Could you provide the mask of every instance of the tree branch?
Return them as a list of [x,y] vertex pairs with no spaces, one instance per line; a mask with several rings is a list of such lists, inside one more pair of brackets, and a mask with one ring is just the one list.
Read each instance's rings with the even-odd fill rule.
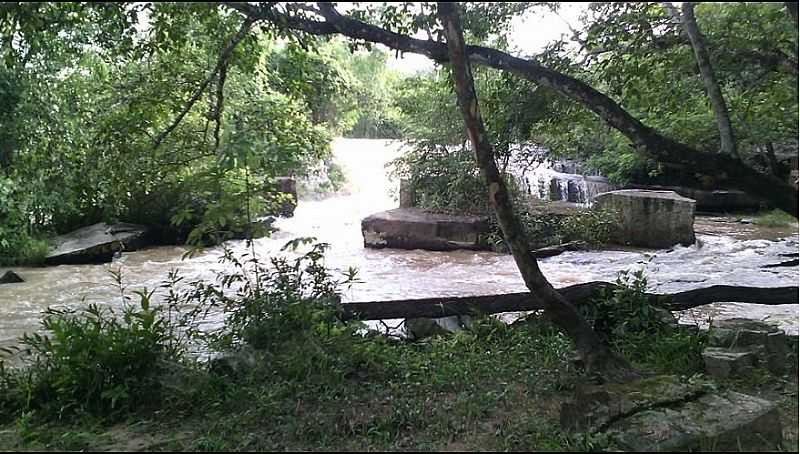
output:
[[[698,173],[713,176],[725,186],[738,188],[769,201],[776,207],[796,216],[798,212],[798,189],[784,181],[757,171],[736,158],[723,154],[699,151],[661,135],[635,118],[609,97],[580,80],[545,67],[533,60],[525,60],[491,48],[467,45],[465,49],[470,62],[509,72],[553,90],[584,105],[597,115],[605,122],[628,138],[636,148],[663,162],[675,163],[687,169],[689,176]],[[266,20],[317,36],[339,34],[352,38],[385,45],[395,50],[423,55],[439,63],[449,62],[446,44],[435,41],[416,39],[341,15],[329,3],[317,3],[325,22],[281,14],[271,9],[257,7],[247,4],[223,4],[253,19]]]
[[178,115],[168,127],[157,136],[153,146],[153,150],[157,149],[171,132],[177,127],[199,99],[215,77],[219,72],[228,62],[236,46],[245,38],[251,27],[258,19],[247,17],[236,34],[231,38],[226,46],[221,52],[216,65],[214,69],[197,89]]

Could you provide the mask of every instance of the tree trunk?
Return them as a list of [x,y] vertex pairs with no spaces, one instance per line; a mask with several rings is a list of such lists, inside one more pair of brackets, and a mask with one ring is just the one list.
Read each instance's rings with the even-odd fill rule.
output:
[[541,301],[547,315],[572,339],[589,370],[606,380],[615,381],[624,381],[636,378],[638,375],[625,360],[610,350],[569,302],[564,299],[550,284],[542,274],[531,251],[518,218],[514,212],[508,190],[493,158],[494,154],[481,117],[464,43],[460,20],[456,10],[457,4],[440,2],[438,6],[440,19],[444,28],[457,98],[479,167],[489,186],[489,197],[504,235],[524,280],[533,296]]
[[[775,177],[758,172],[735,157],[726,154],[702,152],[663,136],[640,122],[613,100],[582,81],[545,67],[535,61],[522,59],[497,50],[480,46],[466,46],[466,53],[471,63],[478,64],[509,72],[536,83],[553,89],[557,92],[584,105],[596,114],[610,126],[619,131],[631,141],[635,147],[662,162],[675,163],[685,168],[689,175],[701,174],[715,176],[722,186],[738,188],[770,202],[776,207],[797,216],[799,202],[797,188]],[[320,14],[325,18],[324,22],[279,13],[269,8],[243,3],[227,3],[227,7],[232,8],[252,19],[265,20],[307,33],[321,36],[337,34],[374,43],[381,43],[394,50],[424,55],[439,63],[449,61],[447,46],[440,42],[416,39],[380,28],[339,14],[330,3],[318,3]]]
[[700,31],[695,19],[694,10],[694,4],[685,2],[682,8],[682,24],[693,48],[703,83],[705,87],[714,112],[719,132],[722,152],[732,156],[738,157],[735,138],[733,132],[727,107],[719,85],[714,75],[709,56],[706,48],[705,39]]
[[771,173],[776,177],[781,178],[780,166],[777,160],[775,153],[774,147],[772,142],[767,142],[765,146],[766,156],[768,165]]
[[798,16],[798,2],[784,2],[784,6],[785,5],[790,16],[794,22],[796,26],[800,25],[800,19]]

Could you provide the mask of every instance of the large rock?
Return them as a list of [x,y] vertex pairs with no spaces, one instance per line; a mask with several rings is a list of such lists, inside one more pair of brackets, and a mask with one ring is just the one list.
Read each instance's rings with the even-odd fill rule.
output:
[[627,383],[579,387],[574,399],[562,406],[561,416],[562,428],[594,434],[606,433],[617,447],[627,451],[682,451],[693,450],[716,451],[761,451],[778,449],[783,441],[778,409],[774,403],[758,398],[729,391],[717,394],[712,386],[701,382],[692,382],[669,376],[660,376]]
[[[755,360],[755,366],[765,366],[772,373],[779,375],[784,373],[787,360],[787,345],[791,342],[784,331],[772,325],[760,321],[738,318],[714,320],[711,325],[709,341],[709,347],[706,351],[710,351],[717,357],[721,356],[713,352],[721,349],[733,352],[751,352]],[[706,363],[707,373],[714,375],[718,370],[714,361],[709,371],[709,363],[707,358]],[[708,355],[704,351],[704,358]]]
[[25,282],[19,275],[14,272],[9,270],[4,273],[0,278],[0,284],[18,283]]
[[112,224],[98,223],[57,237],[52,240],[49,252],[45,260],[47,265],[99,263],[111,261],[115,253],[121,251],[132,251],[147,245],[147,228],[141,225],[122,223]]
[[708,347],[703,351],[702,356],[704,360],[706,374],[716,378],[728,378],[735,377],[740,378],[749,375],[757,363],[756,355],[753,351],[747,350],[737,350],[715,347]]
[[598,194],[594,199],[596,208],[616,211],[619,215],[620,223],[613,236],[613,241],[619,244],[653,248],[668,248],[676,244],[688,245],[695,244],[694,225],[695,202],[670,191],[619,190]]
[[467,316],[449,316],[451,317],[431,318],[409,318],[404,320],[405,336],[411,340],[418,340],[434,336],[461,331],[471,321],[471,317]]
[[782,445],[782,428],[778,407],[774,403],[752,396],[729,391],[721,394],[708,394],[677,407],[654,408],[613,423],[607,430],[613,434],[618,447],[630,452],[655,451],[685,451],[758,452],[779,450]]
[[442,251],[446,250],[465,249],[479,250],[488,248],[481,241],[481,236],[489,231],[489,221],[487,217],[473,216],[459,216],[431,213],[415,208],[398,208],[369,216],[363,219],[361,225],[365,247],[378,248],[420,249]]

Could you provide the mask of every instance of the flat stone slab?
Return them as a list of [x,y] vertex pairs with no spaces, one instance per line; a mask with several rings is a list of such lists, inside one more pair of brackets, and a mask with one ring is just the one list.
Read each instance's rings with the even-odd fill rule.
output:
[[784,374],[787,357],[788,345],[792,340],[781,330],[775,326],[760,321],[740,318],[721,320],[714,320],[711,325],[709,340],[709,345],[720,349],[739,350],[748,350],[753,352],[758,363],[764,362],[770,372],[779,375]]
[[488,248],[480,242],[480,238],[489,231],[489,221],[487,217],[473,216],[459,216],[427,212],[418,208],[399,208],[371,215],[363,219],[361,224],[365,247],[380,248],[419,249],[441,251],[460,249],[482,250]]
[[673,376],[657,376],[628,383],[614,383],[602,385],[584,386],[578,388],[572,401],[562,404],[560,416],[561,427],[567,430],[578,430],[584,432],[601,432],[608,424],[625,416],[654,407],[670,405],[686,401],[706,393],[710,387],[707,383],[700,381],[688,383]]
[[115,252],[122,251],[133,251],[146,245],[147,228],[141,225],[122,223],[113,224],[97,223],[54,238],[51,242],[50,250],[44,262],[49,265],[101,263],[111,261]]
[[563,428],[592,434],[606,433],[617,447],[627,451],[683,451],[692,450],[715,451],[772,451],[781,447],[782,431],[777,405],[766,400],[734,392],[716,393],[710,384],[700,381],[691,381],[672,376],[659,376],[622,384],[598,385],[578,388],[574,400],[562,405],[561,420]]
[[752,351],[738,351],[715,347],[709,347],[704,350],[702,354],[705,364],[705,370],[707,375],[718,378],[741,377],[748,375],[757,364],[756,352]]
[[782,428],[777,404],[752,396],[729,391],[722,394],[708,394],[677,407],[656,408],[638,413],[613,423],[606,431],[614,437],[618,448],[634,452],[685,451],[757,452],[780,450],[782,443]]
[[681,196],[671,191],[656,191],[629,189],[598,194],[594,199],[597,208],[615,211],[619,216],[619,223],[612,236],[613,241],[619,244],[651,248],[668,248],[678,244],[686,246],[695,244],[694,223],[695,201]]

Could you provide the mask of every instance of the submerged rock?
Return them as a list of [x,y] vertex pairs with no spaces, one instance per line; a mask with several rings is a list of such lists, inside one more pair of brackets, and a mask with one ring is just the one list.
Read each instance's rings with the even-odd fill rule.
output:
[[482,244],[481,237],[489,231],[489,218],[476,216],[460,216],[432,213],[416,208],[398,208],[368,216],[362,220],[361,227],[365,247],[378,248],[417,249],[441,251],[460,249],[482,250],[488,249],[486,245]]
[[132,251],[148,245],[147,238],[148,228],[141,225],[122,223],[113,224],[97,223],[57,237],[51,240],[50,249],[45,259],[45,263],[49,265],[68,264],[84,264],[110,262],[117,251]]
[[695,201],[681,196],[670,191],[620,190],[599,194],[594,198],[596,207],[616,211],[619,215],[620,223],[613,237],[614,243],[651,248],[668,248],[676,244],[691,245],[695,243],[694,224]]
[[4,273],[0,278],[0,284],[18,283],[25,282],[19,275],[14,272],[9,270]]

